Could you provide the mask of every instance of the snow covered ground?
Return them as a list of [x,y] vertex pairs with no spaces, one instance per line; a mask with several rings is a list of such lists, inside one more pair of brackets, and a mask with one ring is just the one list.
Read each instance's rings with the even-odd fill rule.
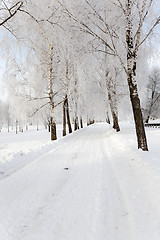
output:
[[[135,133],[132,124],[121,124],[122,132],[116,133],[108,124],[100,123],[85,128],[70,135],[52,143],[48,141],[48,133],[42,131],[38,133],[41,138],[39,138],[36,132],[30,132],[22,134],[18,136],[10,136],[10,143],[6,134],[2,134],[1,142],[6,138],[6,142],[2,142],[6,147],[2,149],[3,154],[3,159],[0,165],[0,240],[111,240],[159,240],[160,232],[160,151],[159,143],[160,129],[147,129],[147,133],[150,152],[144,152],[137,150]],[[7,150],[11,155],[13,149],[13,155],[7,159]],[[25,134],[29,134],[27,138]]]
[[[22,153],[27,153],[33,150],[37,150],[39,149],[46,144],[49,143],[50,136],[49,132],[44,129],[44,127],[39,127],[39,131],[37,131],[35,126],[30,126],[28,131],[24,131],[23,133],[18,132],[18,134],[15,133],[15,128],[14,130],[10,130],[9,134],[6,128],[3,128],[1,133],[0,134],[0,163],[15,157],[15,154],[20,155],[24,154]],[[58,125],[57,129],[58,137],[62,137],[62,132],[61,125]]]

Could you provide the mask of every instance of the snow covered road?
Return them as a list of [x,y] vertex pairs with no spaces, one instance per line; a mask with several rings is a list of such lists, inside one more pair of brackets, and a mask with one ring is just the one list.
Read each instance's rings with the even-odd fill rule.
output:
[[0,179],[0,240],[108,240],[159,240],[160,232],[160,176],[153,168],[141,158],[142,154],[138,151],[134,151],[127,143],[122,134],[116,133],[107,124],[97,124],[79,131],[60,140],[57,148],[46,152],[40,155],[35,160],[31,161],[30,160],[8,176]]

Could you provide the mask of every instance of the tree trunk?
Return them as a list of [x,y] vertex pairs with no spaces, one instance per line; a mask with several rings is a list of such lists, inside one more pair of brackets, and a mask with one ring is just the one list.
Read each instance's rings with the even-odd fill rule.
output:
[[149,113],[145,121],[145,123],[149,123],[150,115]]
[[7,129],[8,127],[8,132],[10,132],[10,127],[9,118],[8,120],[8,124]]
[[151,115],[153,103],[153,99],[152,99],[149,109],[147,117],[145,123],[148,123]]
[[74,131],[78,130],[79,129],[79,125],[78,118],[77,115],[74,120]]
[[113,111],[112,113],[113,119],[113,127],[118,133],[120,131],[120,127],[119,127],[117,114]]
[[150,107],[149,112],[146,119],[145,123],[148,123],[150,118],[151,113],[151,109]]
[[52,117],[51,118],[51,140],[53,141],[57,139],[56,128],[56,124]]
[[143,118],[140,104],[140,100],[138,96],[137,90],[137,86],[132,84],[132,75],[131,77],[130,75],[128,80],[130,84],[129,83],[130,97],[132,105],[133,112],[135,124],[137,139],[138,145],[138,149],[140,148],[144,151],[148,151],[147,141],[144,127]]
[[68,96],[67,95],[65,96],[66,102],[66,112],[67,118],[67,122],[69,133],[72,133],[72,128],[70,118],[69,109]]
[[16,120],[16,134],[18,134],[18,120]]
[[52,44],[49,44],[49,56],[50,60],[49,73],[49,91],[50,107],[50,126],[51,136],[51,140],[55,140],[57,139],[56,128],[56,123],[54,117],[54,107],[55,109],[54,101],[53,86],[53,82],[54,78],[53,73],[53,48]]
[[106,122],[109,124],[110,124],[110,119],[108,113],[107,114]]
[[136,79],[136,72],[137,56],[137,52],[136,47],[134,51],[134,49],[133,38],[132,19],[132,14],[131,10],[132,6],[132,1],[128,0],[127,10],[126,23],[126,33],[127,53],[127,77],[130,95],[131,104],[132,104],[133,113],[135,124],[137,139],[138,144],[138,148],[140,148],[144,151],[148,151],[147,141],[144,126],[142,113],[140,103],[140,99],[139,99],[137,86]]
[[66,136],[66,100],[65,98],[63,105],[63,136]]
[[118,121],[118,114],[116,108],[113,103],[112,99],[111,94],[109,91],[109,88],[108,91],[108,97],[111,110],[111,112],[113,120],[113,127],[118,133],[120,130],[120,129]]
[[147,118],[145,122],[145,123],[149,123],[149,116],[147,116]]
[[80,118],[80,125],[82,129],[83,127],[83,120],[81,116]]
[[89,119],[87,121],[87,126],[94,124],[95,120],[94,122],[94,118],[93,120]]
[[90,121],[87,116],[87,126],[91,125],[90,124]]
[[19,132],[23,133],[23,128],[20,124],[19,128]]

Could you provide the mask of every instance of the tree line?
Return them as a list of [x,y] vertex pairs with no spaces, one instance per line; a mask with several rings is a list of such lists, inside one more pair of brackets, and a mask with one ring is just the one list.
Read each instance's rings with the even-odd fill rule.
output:
[[[131,106],[136,132],[138,147],[144,151],[148,151],[147,141],[143,122],[153,116],[154,108],[158,102],[159,98],[159,79],[157,74],[152,71],[141,74],[143,69],[141,66],[145,63],[149,65],[146,58],[150,59],[148,54],[144,54],[145,48],[152,37],[152,33],[157,30],[160,20],[158,0],[121,0],[93,1],[85,0],[81,2],[77,1],[54,1],[51,4],[49,0],[41,1],[10,1],[4,0],[1,4],[0,27],[8,33],[7,37],[11,39],[3,47],[7,56],[5,80],[8,90],[8,100],[14,113],[15,122],[18,121],[19,111],[23,119],[27,119],[32,117],[43,118],[49,127],[51,132],[51,140],[56,140],[56,123],[61,117],[63,124],[63,135],[66,135],[66,124],[68,124],[69,133],[73,131],[71,125],[73,121],[75,130],[83,126],[83,120],[89,124],[101,120],[105,119],[108,123],[113,122],[113,128],[120,132],[119,120],[118,120],[120,112],[124,112],[125,105]],[[139,92],[137,84],[143,81],[148,93],[145,106],[141,106]],[[140,79],[140,75],[144,78],[146,73],[150,76],[146,79]],[[21,102],[20,108],[15,104]],[[10,47],[11,41],[15,43]],[[123,113],[120,118],[123,120]]]

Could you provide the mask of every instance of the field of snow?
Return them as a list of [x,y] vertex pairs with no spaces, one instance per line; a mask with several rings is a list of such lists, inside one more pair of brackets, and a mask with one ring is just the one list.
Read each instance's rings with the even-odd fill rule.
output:
[[117,133],[108,125],[104,123],[99,123],[85,128],[54,142],[50,143],[48,134],[44,129],[38,132],[34,131],[29,131],[22,134],[7,133],[3,132],[0,135],[1,156],[0,171],[0,240],[111,240],[159,240],[160,232],[160,150],[159,144],[160,134],[160,129],[146,129],[147,133],[149,148],[150,152],[144,152],[137,149],[135,133],[132,124],[126,123],[121,124],[121,132]]
[[[24,131],[23,133],[18,132],[18,134],[15,133],[15,128],[14,130],[10,130],[9,134],[6,128],[3,128],[1,133],[0,134],[0,152],[1,150],[0,159],[0,163],[10,159],[15,158],[15,154],[20,155],[27,153],[31,151],[40,149],[43,146],[50,143],[49,138],[50,140],[50,134],[43,126],[39,127],[39,131],[36,130],[36,127],[32,126],[30,126],[28,131]],[[62,132],[61,125],[58,125],[57,130],[57,134],[59,139],[62,135]]]

